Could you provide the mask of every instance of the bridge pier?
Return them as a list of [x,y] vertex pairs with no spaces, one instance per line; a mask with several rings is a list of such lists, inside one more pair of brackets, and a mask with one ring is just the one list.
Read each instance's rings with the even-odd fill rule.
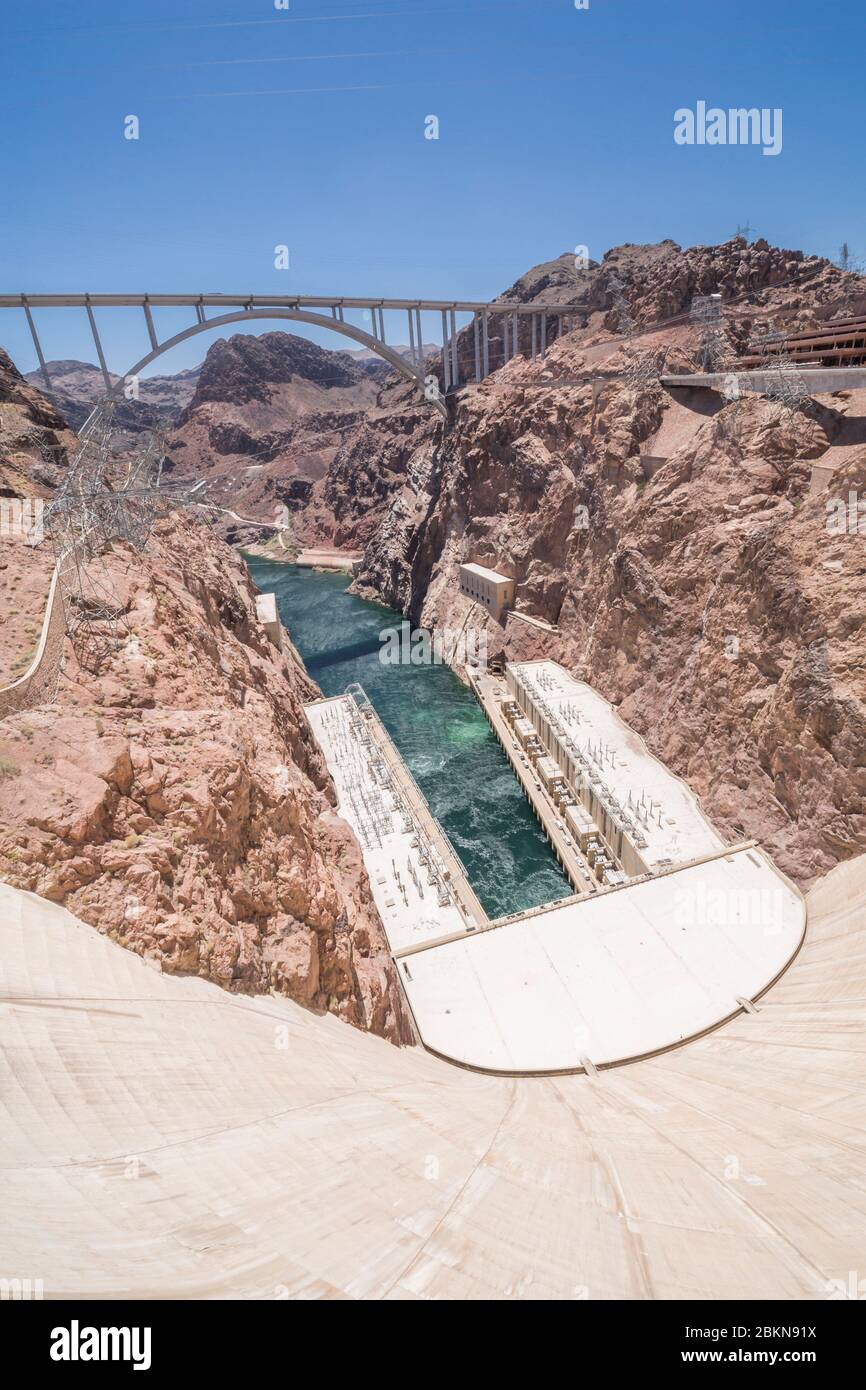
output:
[[98,333],[94,313],[87,295],[86,309],[101,371],[107,391],[109,395],[114,387],[108,370],[100,339]]
[[451,329],[452,378],[452,383],[455,387],[459,387],[460,383],[460,377],[456,320],[456,308],[452,307],[450,311]]
[[22,297],[23,305],[28,325],[37,355],[42,375],[48,390],[52,390],[52,384],[47,370],[46,361],[43,354],[31,311],[26,299]]
[[413,312],[410,308],[407,312],[408,322],[409,340],[410,354],[412,362],[417,366],[421,366],[420,357],[420,352],[416,350],[414,326],[413,316]]

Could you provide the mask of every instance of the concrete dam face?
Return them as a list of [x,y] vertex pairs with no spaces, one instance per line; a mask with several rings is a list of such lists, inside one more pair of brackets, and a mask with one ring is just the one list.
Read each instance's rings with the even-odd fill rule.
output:
[[505,1078],[461,1070],[417,1048],[400,1049],[284,1000],[230,995],[203,980],[166,977],[47,901],[0,886],[0,960],[5,1038],[0,1110],[0,1198],[4,1212],[4,1267],[44,1274],[45,1296],[433,1299],[825,1299],[844,1295],[866,1242],[862,1171],[866,1116],[862,1077],[866,996],[866,857],[838,867],[808,895],[806,944],[757,1008],[678,1050],[592,1075]]

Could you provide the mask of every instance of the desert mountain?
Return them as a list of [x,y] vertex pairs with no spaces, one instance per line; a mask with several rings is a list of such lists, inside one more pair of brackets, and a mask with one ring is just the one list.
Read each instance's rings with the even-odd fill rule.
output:
[[325,350],[297,335],[275,332],[256,337],[242,333],[211,345],[199,375],[195,391],[168,443],[171,468],[209,480],[209,495],[243,515],[271,520],[283,504],[293,510],[305,505],[317,480],[324,477],[341,442],[361,425],[365,411],[375,403],[379,388],[375,374],[349,354]]
[[5,351],[0,347],[0,495],[10,497],[49,496],[61,480],[75,446],[75,436],[65,416],[26,378],[21,375]]

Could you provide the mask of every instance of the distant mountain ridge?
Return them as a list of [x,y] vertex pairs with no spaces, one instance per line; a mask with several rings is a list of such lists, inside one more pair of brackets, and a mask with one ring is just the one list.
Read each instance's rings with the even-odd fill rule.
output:
[[[195,367],[171,374],[140,378],[138,401],[119,400],[116,417],[118,428],[134,433],[176,420],[192,397],[201,368]],[[47,390],[41,370],[25,373],[25,379],[50,398],[72,428],[79,430],[97,401],[105,396],[105,385],[100,368],[92,364],[70,359],[47,362],[47,369],[52,388]],[[109,374],[114,385],[122,379],[115,374]]]
[[[203,364],[188,369],[141,378],[139,384],[139,401],[119,401],[116,417],[118,428],[133,433],[176,422],[193,399]],[[50,391],[40,370],[25,373],[24,378],[51,400],[73,429],[79,430],[96,402],[105,395],[105,387],[101,369],[95,364],[74,359],[57,359],[46,363],[51,383]],[[390,365],[371,349],[337,350],[321,348],[321,352],[336,358],[347,358],[362,367],[364,372],[375,379],[384,381],[392,371]],[[412,350],[405,344],[390,345],[391,350],[408,359]],[[429,359],[442,350],[435,344],[424,344],[424,357]],[[292,337],[296,335],[274,333],[262,337]],[[121,379],[116,373],[109,373],[112,383],[116,384]],[[254,342],[261,340],[250,335],[235,335],[239,338],[248,337]],[[298,343],[309,340],[295,338]]]

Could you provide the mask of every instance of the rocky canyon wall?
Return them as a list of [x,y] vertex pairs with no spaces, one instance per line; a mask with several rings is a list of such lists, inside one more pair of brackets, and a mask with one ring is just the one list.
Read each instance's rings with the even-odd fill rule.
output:
[[[238,992],[279,992],[397,1042],[411,1040],[410,1028],[357,843],[335,809],[333,787],[301,708],[318,693],[288,640],[282,653],[269,643],[255,616],[255,591],[242,560],[207,527],[177,513],[159,522],[143,555],[118,542],[103,558],[102,578],[119,610],[119,644],[96,672],[82,669],[67,639],[57,700],[0,721],[0,878],[66,906],[86,922],[167,971],[194,973]],[[0,467],[26,479],[32,469],[48,492],[61,473],[47,474],[40,450],[22,448],[21,429],[42,430],[72,450],[75,437],[5,359],[0,406],[9,434],[0,438]],[[7,569],[17,574],[17,553],[8,550]]]
[[[640,337],[615,337],[618,317],[610,281],[625,287],[629,318],[644,325],[687,308],[693,294],[719,291],[746,307],[729,331],[732,358],[757,324],[798,325],[848,311],[863,295],[863,281],[817,259],[736,240],[718,248],[620,248],[590,274],[589,294],[600,304],[583,328],[554,343],[544,363],[516,358],[483,384],[461,393],[448,432],[402,390],[378,442],[371,424],[360,463],[362,476],[395,478],[388,505],[370,531],[359,587],[399,607],[426,626],[461,627],[470,603],[458,590],[458,564],[469,559],[505,571],[517,579],[517,609],[557,627],[549,633],[511,616],[501,628],[477,607],[470,622],[487,627],[490,650],[515,659],[549,655],[598,688],[646,738],[651,748],[699,794],[710,817],[732,839],[755,836],[801,885],[866,847],[866,658],[864,654],[864,536],[828,525],[828,494],[809,493],[813,462],[833,465],[832,498],[866,488],[866,392],[840,393],[793,410],[761,396],[727,400],[706,392],[674,393],[618,375],[641,360],[672,372],[696,367],[694,332],[683,322]],[[347,474],[330,480],[344,507]]]

